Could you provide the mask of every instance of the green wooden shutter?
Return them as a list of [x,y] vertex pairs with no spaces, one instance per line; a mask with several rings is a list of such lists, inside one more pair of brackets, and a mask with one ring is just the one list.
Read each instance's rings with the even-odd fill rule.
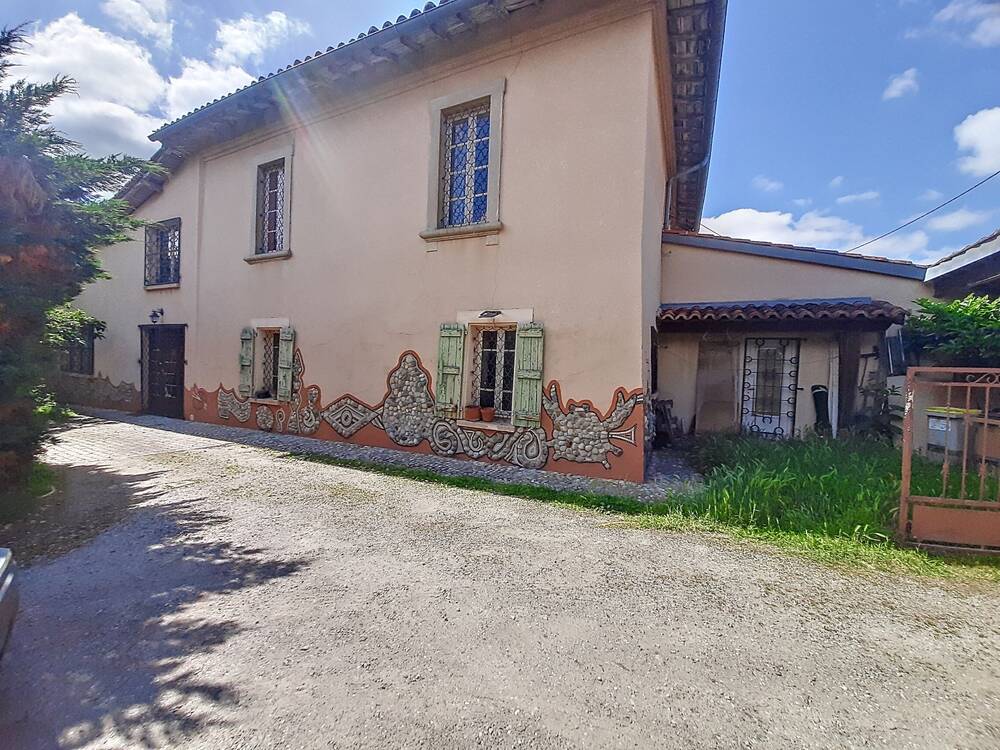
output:
[[539,427],[542,404],[542,378],[544,333],[542,325],[537,323],[518,324],[516,347],[516,365],[512,412],[513,425],[530,428]]
[[241,344],[239,360],[240,373],[239,394],[245,398],[251,396],[253,371],[254,345],[254,339],[255,333],[253,328],[245,327],[241,333]]
[[293,363],[295,340],[295,332],[292,327],[281,328],[279,339],[277,397],[279,401],[289,401],[291,396],[293,373]]
[[463,324],[445,323],[440,326],[435,412],[438,417],[458,419],[462,388],[462,373],[464,361],[464,348],[466,329]]

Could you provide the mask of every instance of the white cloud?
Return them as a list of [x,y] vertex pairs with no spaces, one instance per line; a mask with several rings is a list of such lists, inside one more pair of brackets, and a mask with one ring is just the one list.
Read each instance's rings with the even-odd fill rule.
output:
[[963,39],[977,46],[988,47],[1000,45],[1000,4],[994,0],[953,0],[934,15],[934,23],[953,33],[961,33]]
[[880,192],[871,190],[859,193],[845,195],[836,199],[836,203],[843,205],[861,202],[868,202],[878,200],[880,196]]
[[919,90],[919,84],[917,79],[918,73],[916,68],[911,67],[902,73],[890,77],[888,83],[882,95],[882,100],[889,100],[899,98],[909,94],[916,94]]
[[992,211],[975,211],[962,208],[954,211],[934,216],[928,220],[928,228],[935,231],[960,231],[983,223],[991,217]]
[[148,139],[148,135],[161,123],[162,118],[138,112],[126,106],[112,102],[67,96],[56,100],[50,107],[54,123],[63,129],[75,140],[83,144],[89,153],[96,155],[106,155],[114,153],[126,153],[134,155],[149,156],[157,147]]
[[[138,43],[87,24],[74,11],[36,29],[27,39],[28,44],[17,60],[17,74],[33,82],[45,82],[58,75],[68,74],[76,78],[78,95],[62,97],[50,106],[54,125],[94,155],[122,152],[149,157],[157,147],[146,136],[168,118],[172,119],[249,83],[254,78],[235,61],[255,58],[267,48],[307,29],[305,24],[276,11],[259,19],[249,14],[234,22],[220,22],[215,47],[209,52],[209,59],[184,58],[180,73],[167,79],[158,72],[147,49]],[[101,8],[124,28],[138,32],[160,44],[167,42],[169,0],[106,0]]]
[[262,53],[267,49],[275,46],[293,36],[308,33],[310,27],[307,23],[290,17],[280,11],[273,11],[262,17],[256,17],[248,13],[238,20],[219,22],[216,34],[217,47],[213,55],[215,62],[221,66],[227,66],[244,62],[248,60],[259,60]]
[[757,175],[751,181],[754,188],[764,192],[775,192],[781,190],[783,187],[783,183],[763,175]]
[[[815,211],[806,212],[796,219],[792,213],[776,211],[761,211],[749,208],[741,208],[713,217],[706,217],[705,223],[721,234],[736,237],[843,251],[861,244],[871,238],[860,225],[843,218]],[[864,248],[860,252],[879,256],[920,261],[926,261],[939,254],[928,250],[928,236],[923,230],[889,236]]]
[[930,202],[937,201],[943,198],[944,194],[937,190],[933,189],[926,189],[918,198],[918,200]]
[[16,71],[32,82],[45,82],[58,75],[71,75],[76,81],[80,98],[112,102],[146,112],[161,98],[166,84],[154,66],[147,50],[136,43],[108,33],[85,23],[76,13],[70,13],[31,33],[27,39],[28,44],[16,61],[21,67]]
[[28,44],[17,58],[18,74],[32,82],[45,82],[58,75],[70,74],[77,81],[77,95],[65,95],[50,106],[53,125],[82,144],[87,151],[95,155],[123,152],[144,156],[150,155],[156,148],[146,137],[159,120],[154,112],[166,89],[166,83],[154,67],[148,51],[136,43],[108,33],[87,24],[75,13],[70,13],[31,33],[27,39]]
[[960,151],[972,152],[960,159],[958,164],[961,171],[976,176],[985,176],[1000,169],[1000,107],[981,110],[969,116],[954,129],[954,136]]
[[838,175],[831,179],[829,183],[829,187],[833,189],[840,188],[844,183],[846,178],[842,175]]
[[860,253],[895,259],[906,260],[923,263],[931,262],[947,254],[939,249],[935,250],[929,249],[929,237],[922,229],[907,233],[896,233],[871,244],[859,250]]
[[218,67],[204,61],[195,59],[184,59],[181,74],[170,78],[167,86],[165,111],[169,119],[174,119],[222,95],[230,92],[249,83],[254,78],[239,66]]
[[171,47],[174,23],[168,18],[169,8],[168,0],[105,0],[101,6],[101,10],[118,24],[123,30],[135,32],[154,41],[162,48],[167,49]]
[[813,203],[813,199],[806,197],[802,198],[797,198],[792,200],[792,203],[797,206],[802,208],[807,207]]

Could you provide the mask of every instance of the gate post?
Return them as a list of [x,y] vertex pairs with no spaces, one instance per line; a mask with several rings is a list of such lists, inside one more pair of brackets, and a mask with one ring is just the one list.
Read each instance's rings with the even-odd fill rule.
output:
[[906,542],[908,535],[907,530],[909,511],[909,504],[912,464],[913,423],[914,417],[913,410],[915,386],[915,376],[913,368],[907,368],[904,397],[904,409],[902,451],[901,481],[897,536],[900,543]]

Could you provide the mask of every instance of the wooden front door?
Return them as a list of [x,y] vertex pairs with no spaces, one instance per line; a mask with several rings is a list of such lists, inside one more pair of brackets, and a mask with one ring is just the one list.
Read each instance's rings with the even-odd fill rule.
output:
[[143,375],[143,408],[146,413],[175,418],[183,418],[184,377],[184,356],[185,330],[183,326],[147,326],[142,329],[143,345],[142,371]]

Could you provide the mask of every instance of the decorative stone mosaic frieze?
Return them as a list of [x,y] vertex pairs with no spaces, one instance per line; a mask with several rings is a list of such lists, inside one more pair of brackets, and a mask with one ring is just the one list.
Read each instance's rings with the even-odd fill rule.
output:
[[[623,455],[623,445],[637,447],[636,422],[624,427],[643,398],[641,391],[628,392],[620,388],[616,391],[611,409],[605,416],[588,401],[562,403],[558,382],[551,382],[543,394],[543,408],[550,421],[541,427],[495,429],[470,427],[435,416],[431,377],[414,352],[404,352],[387,378],[387,392],[380,404],[369,405],[348,393],[323,406],[320,386],[304,384],[305,364],[300,350],[295,350],[293,384],[290,402],[281,404],[256,404],[252,399],[241,401],[235,392],[221,387],[216,393],[217,417],[222,420],[233,418],[245,424],[254,413],[258,429],[315,436],[322,425],[329,426],[340,439],[352,439],[367,428],[380,431],[392,445],[415,449],[423,445],[439,456],[458,456],[507,463],[524,468],[541,469],[552,461],[567,461],[580,464],[595,464],[611,470],[611,458]],[[210,402],[210,393],[196,388],[192,400]]]

